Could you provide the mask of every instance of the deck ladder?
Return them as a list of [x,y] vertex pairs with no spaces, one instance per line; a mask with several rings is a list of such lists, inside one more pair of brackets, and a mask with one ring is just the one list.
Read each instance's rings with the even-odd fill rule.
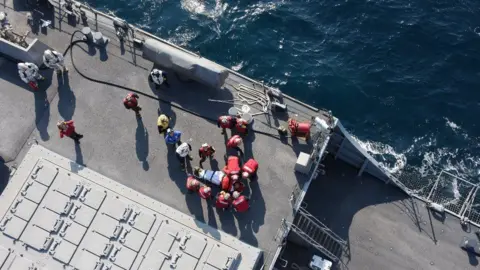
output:
[[344,251],[346,251],[347,245],[346,241],[341,238],[303,208],[300,208],[298,214],[296,221],[291,226],[292,230],[296,232],[300,237],[335,262],[339,261]]

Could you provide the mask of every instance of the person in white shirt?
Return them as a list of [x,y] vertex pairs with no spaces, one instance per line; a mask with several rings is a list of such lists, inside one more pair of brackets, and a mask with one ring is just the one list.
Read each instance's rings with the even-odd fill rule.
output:
[[150,81],[154,82],[154,85],[155,83],[157,89],[158,89],[160,85],[164,84],[168,87],[170,87],[167,81],[167,76],[166,78],[167,73],[158,69],[154,68],[151,72],[149,77]]
[[190,154],[190,153],[192,149],[191,145],[186,142],[184,142],[177,147],[176,152],[176,156],[180,163],[183,172],[185,169],[185,158],[186,160],[187,156],[190,161],[193,160],[193,159]]
[[37,65],[33,64],[34,63],[24,62],[26,63],[21,63],[17,64],[18,72],[21,79],[26,83],[34,90],[38,90],[38,85],[37,80],[44,80],[45,78],[39,74],[39,70]]
[[47,49],[44,53],[43,57],[43,61],[45,65],[49,68],[53,69],[59,74],[63,72],[68,72],[68,70],[65,65],[64,62],[64,58],[62,54],[58,52],[53,50]]

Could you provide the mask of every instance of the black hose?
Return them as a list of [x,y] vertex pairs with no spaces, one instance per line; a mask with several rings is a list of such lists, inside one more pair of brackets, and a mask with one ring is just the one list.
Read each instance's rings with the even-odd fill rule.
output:
[[[131,88],[124,86],[112,83],[105,81],[95,79],[84,74],[77,68],[74,61],[73,52],[73,46],[79,46],[78,43],[83,43],[88,45],[87,41],[83,40],[79,40],[73,41],[74,37],[76,33],[83,33],[77,30],[72,33],[70,43],[63,54],[65,56],[70,50],[70,54],[72,65],[79,75],[88,80],[94,82],[101,84],[108,85],[114,87],[123,89],[158,101],[169,105],[177,109],[188,113],[194,115],[207,121],[216,124],[217,120],[190,110],[180,106],[176,105],[169,101],[152,95],[147,94]],[[287,136],[281,137],[278,135],[252,129],[253,132],[281,140],[289,137]]]

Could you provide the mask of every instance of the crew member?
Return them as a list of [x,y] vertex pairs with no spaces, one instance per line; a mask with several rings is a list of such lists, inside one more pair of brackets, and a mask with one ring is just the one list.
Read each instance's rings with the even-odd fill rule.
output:
[[243,192],[245,188],[245,184],[241,183],[243,182],[237,181],[233,184],[231,192],[235,192],[236,191],[240,193],[242,193]]
[[207,200],[211,199],[212,195],[211,190],[211,188],[207,186],[202,186],[198,191],[199,196],[204,199]]
[[39,74],[39,71],[38,66],[32,63],[24,62],[26,63],[21,63],[17,64],[17,66],[20,78],[26,83],[34,90],[38,90],[38,85],[37,80],[44,80],[45,78]]
[[185,142],[184,142],[177,147],[176,152],[176,156],[180,163],[183,172],[185,169],[185,159],[188,158],[189,160],[193,160],[194,159],[190,156],[190,152],[192,149],[191,145]]
[[227,144],[226,143],[227,148],[231,148],[236,150],[242,155],[243,155],[243,151],[239,147],[243,142],[242,138],[238,135],[235,135],[228,139]]
[[225,134],[225,129],[227,128],[231,129],[235,127],[236,123],[237,122],[235,117],[231,116],[220,116],[217,121],[217,126],[221,128],[222,128],[222,130],[221,134]]
[[76,141],[78,143],[81,138],[83,138],[83,136],[82,134],[78,134],[75,129],[74,122],[73,120],[68,120],[70,121],[58,121],[57,123],[57,127],[59,130],[60,138],[62,138],[65,136],[69,137]]
[[151,72],[149,78],[151,81],[155,83],[157,90],[160,86],[160,85],[164,84],[168,87],[170,87],[170,86],[167,81],[167,73],[158,69],[154,68]]
[[228,208],[230,205],[231,201],[230,194],[224,191],[220,191],[222,192],[218,193],[215,205],[216,207],[224,210]]
[[54,50],[46,49],[43,56],[43,61],[45,65],[49,68],[53,69],[58,73],[56,74],[60,74],[63,72],[68,72],[68,70],[65,65],[64,62],[64,58],[62,54]]
[[200,166],[201,166],[204,161],[205,161],[207,157],[211,159],[212,158],[213,158],[215,152],[215,148],[206,143],[205,143],[199,148]]
[[0,11],[0,29],[6,28],[8,24],[9,26],[10,24],[7,18],[7,14],[6,13],[2,11],[1,13]]
[[237,119],[235,127],[236,127],[237,132],[245,136],[248,135],[248,123],[245,119],[241,118]]
[[242,177],[245,179],[250,179],[250,180],[256,175],[258,168],[258,162],[255,160],[251,158],[243,165],[242,170]]
[[126,109],[130,109],[134,111],[137,117],[141,117],[140,112],[142,107],[138,106],[138,100],[136,100],[140,97],[135,93],[130,93],[123,99],[123,103]]
[[186,186],[189,193],[192,193],[198,191],[200,187],[200,182],[192,176],[190,174],[187,178],[187,181]]
[[224,191],[229,191],[231,190],[232,182],[229,175],[227,174],[225,174],[222,179],[220,184],[220,188]]
[[164,133],[168,129],[171,118],[164,114],[160,114],[157,120],[157,124],[158,130],[160,134]]
[[165,140],[167,145],[176,145],[174,144],[180,145],[182,144],[181,139],[181,134],[183,134],[179,131],[175,131],[171,128],[168,128],[167,131],[167,135],[166,133]]
[[245,196],[236,191],[233,192],[233,197],[234,199],[232,203],[232,205],[235,211],[238,212],[245,212],[250,208],[249,203],[249,199]]
[[[239,175],[241,170],[240,165],[240,160],[238,156],[229,156],[227,160],[227,164],[223,169],[223,171],[227,174],[231,176],[233,181],[237,181],[238,179],[238,175]],[[235,176],[237,177],[232,177]]]

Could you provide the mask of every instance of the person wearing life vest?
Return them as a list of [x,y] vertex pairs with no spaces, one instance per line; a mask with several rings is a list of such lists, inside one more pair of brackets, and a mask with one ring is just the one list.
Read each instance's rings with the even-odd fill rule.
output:
[[170,120],[172,119],[165,114],[160,114],[157,120],[157,122],[158,132],[161,134],[168,130]]
[[82,137],[83,139],[83,135],[76,132],[73,119],[68,121],[58,121],[57,123],[57,127],[59,130],[59,134],[61,139],[62,138],[65,136],[72,138],[75,142],[79,143],[79,141]]
[[237,181],[232,185],[231,191],[230,189],[230,192],[234,192],[236,191],[240,193],[242,193],[243,192],[245,188],[245,184],[241,183],[243,182]]
[[249,203],[249,199],[245,196],[236,191],[234,191],[232,197],[234,198],[232,204],[233,207],[236,212],[246,212],[250,207]]
[[229,193],[224,191],[221,191],[217,196],[215,205],[216,207],[224,210],[228,208],[229,207],[231,202],[231,198]]
[[23,81],[29,85],[34,91],[38,90],[38,80],[45,80],[45,78],[39,74],[39,70],[38,66],[32,63],[26,62],[24,63],[18,63],[17,66],[19,75],[22,81]]
[[215,148],[214,147],[209,145],[206,143],[205,143],[199,148],[200,166],[201,166],[204,161],[205,161],[207,157],[211,159],[212,158],[213,158],[215,152]]
[[221,134],[225,134],[226,127],[227,128],[232,129],[235,127],[237,120],[235,117],[231,116],[220,116],[217,121],[217,126],[220,128],[222,128],[222,130]]
[[45,65],[47,67],[55,70],[57,74],[61,74],[63,72],[68,72],[68,70],[65,65],[64,60],[64,58],[62,54],[54,50],[46,49],[43,55],[43,62]]
[[187,157],[190,161],[194,159],[190,156],[190,152],[192,149],[191,145],[186,142],[185,142],[183,143],[177,147],[176,152],[176,156],[180,163],[182,170],[183,172],[185,169],[185,160]]
[[198,191],[200,188],[200,182],[192,176],[190,174],[187,178],[186,186],[189,193],[192,193]]
[[175,131],[171,128],[167,128],[167,133],[165,137],[165,141],[167,145],[176,145],[174,144],[181,145],[182,143],[181,138],[181,134],[183,134],[179,131]]
[[239,135],[235,135],[228,139],[226,146],[227,146],[227,150],[229,148],[234,149],[240,153],[242,155],[243,155],[243,151],[241,150],[239,146],[242,145],[243,141],[241,137]]
[[251,158],[243,165],[242,170],[242,177],[245,179],[251,179],[256,175],[258,168],[258,162],[255,160]]
[[235,127],[236,127],[237,132],[243,135],[248,135],[248,123],[245,119],[241,118],[237,119]]
[[223,170],[227,175],[236,176],[237,176],[237,178],[235,179],[231,179],[235,181],[238,180],[238,174],[239,175],[241,170],[240,165],[240,160],[238,156],[229,156],[227,160],[227,164],[223,169]]
[[229,175],[225,174],[221,180],[220,184],[220,188],[224,191],[230,191],[232,184],[233,183]]
[[202,186],[198,191],[199,196],[204,199],[207,200],[211,199],[212,195],[211,190],[211,188],[207,186]]
[[135,93],[130,93],[123,99],[123,103],[126,109],[134,111],[137,117],[141,117],[140,113],[141,109],[140,105],[139,107],[138,104],[138,100],[136,100],[140,97]]
[[167,81],[167,73],[158,69],[154,68],[151,72],[149,78],[149,80],[153,82],[158,90],[159,86],[160,88],[160,85],[164,84],[168,87],[170,87],[170,86]]

